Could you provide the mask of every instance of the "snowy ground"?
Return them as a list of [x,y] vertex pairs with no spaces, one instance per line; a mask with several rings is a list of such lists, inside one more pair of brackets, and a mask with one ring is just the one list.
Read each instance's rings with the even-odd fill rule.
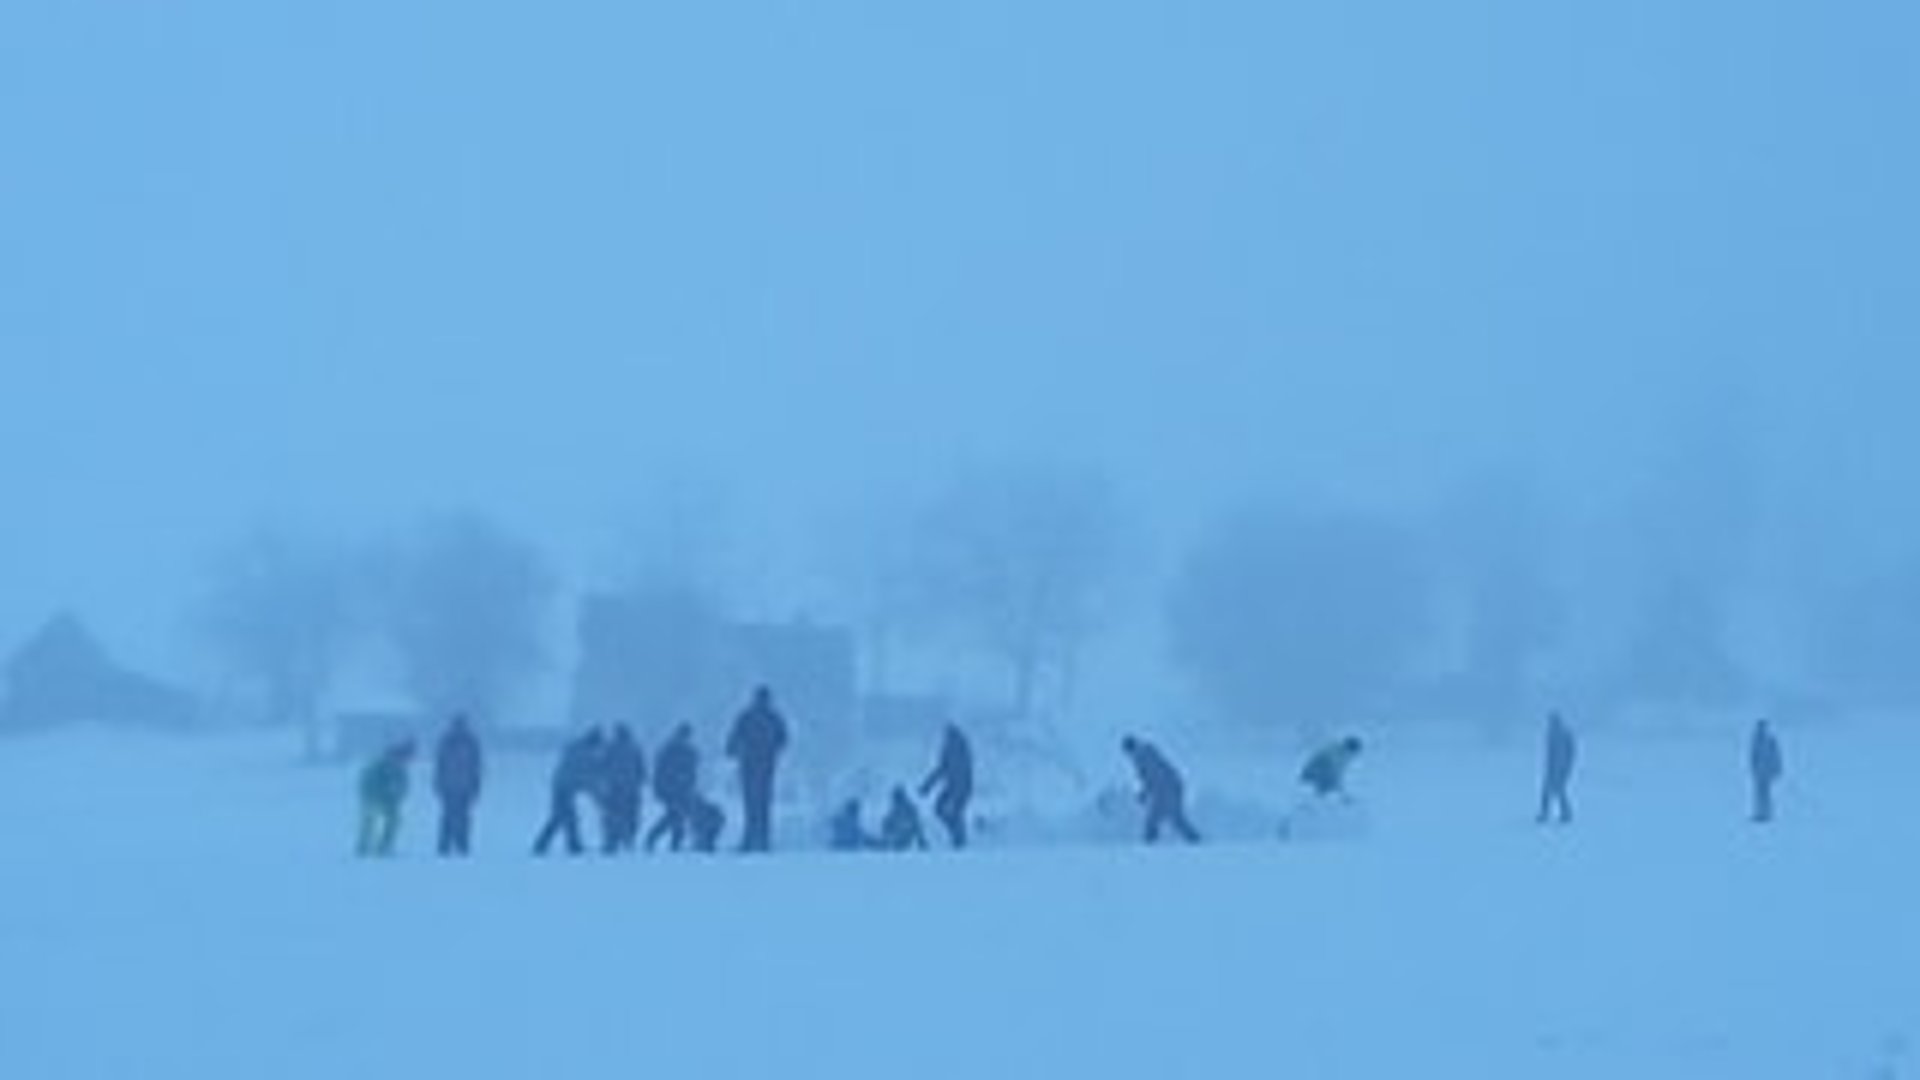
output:
[[1533,752],[1380,746],[1360,774],[1374,811],[1371,836],[1342,844],[1219,843],[1195,850],[1058,846],[904,858],[803,853],[756,861],[692,858],[538,864],[523,854],[539,812],[537,763],[505,767],[481,819],[481,858],[454,866],[419,857],[427,806],[416,802],[404,859],[377,865],[347,859],[350,774],[287,765],[285,744],[246,739],[172,741],[79,734],[1,742],[0,1078],[183,1078],[755,1076],[1491,1078],[1845,1078],[1920,1075],[1920,905],[1920,814],[1910,782],[1920,738],[1879,728],[1787,733],[1793,773],[1779,827],[1760,831],[1742,823],[1738,738],[1587,746],[1576,829],[1544,832],[1528,824]]

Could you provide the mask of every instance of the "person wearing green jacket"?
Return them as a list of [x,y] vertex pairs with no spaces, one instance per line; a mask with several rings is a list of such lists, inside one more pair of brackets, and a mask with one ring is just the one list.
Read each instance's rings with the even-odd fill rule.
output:
[[411,738],[392,744],[361,771],[359,779],[360,823],[356,852],[360,857],[387,857],[392,856],[400,825],[402,808],[409,790],[409,768],[415,748]]

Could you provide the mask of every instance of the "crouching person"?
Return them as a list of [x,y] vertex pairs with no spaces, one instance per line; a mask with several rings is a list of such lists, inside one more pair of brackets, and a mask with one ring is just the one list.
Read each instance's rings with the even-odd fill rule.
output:
[[1138,798],[1145,808],[1144,841],[1149,844],[1157,843],[1164,828],[1168,828],[1188,843],[1200,843],[1200,835],[1188,819],[1185,804],[1185,785],[1182,775],[1156,746],[1146,740],[1130,736],[1122,740],[1122,750],[1133,764],[1140,786]]

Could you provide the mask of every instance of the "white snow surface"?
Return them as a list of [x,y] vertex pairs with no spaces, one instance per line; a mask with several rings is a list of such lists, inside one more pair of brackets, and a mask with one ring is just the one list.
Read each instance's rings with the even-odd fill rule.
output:
[[[1920,1076],[1907,1044],[1920,1030],[1920,807],[1912,782],[1920,737],[1891,725],[1791,732],[1782,821],[1764,830],[1744,823],[1738,737],[1587,742],[1575,795],[1583,820],[1568,830],[1532,826],[1533,750],[1376,742],[1356,774],[1370,826],[1353,840],[1283,844],[1249,828],[1197,849],[1049,843],[949,854],[532,860],[526,850],[542,809],[543,761],[498,760],[479,822],[477,858],[454,864],[428,858],[432,809],[419,768],[400,858],[372,863],[349,858],[354,770],[292,765],[285,739],[223,736],[180,740],[81,732],[0,741],[0,1077],[34,1080],[620,1077],[1269,1077],[1842,1080]],[[1203,830],[1209,805],[1245,809],[1267,792],[1275,821],[1291,799],[1288,764],[1237,768],[1246,788],[1209,792],[1206,762],[1187,762]]]

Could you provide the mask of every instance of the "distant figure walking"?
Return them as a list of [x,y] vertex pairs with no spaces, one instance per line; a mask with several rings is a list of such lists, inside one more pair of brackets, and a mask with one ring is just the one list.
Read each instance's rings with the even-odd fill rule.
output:
[[904,787],[896,786],[892,791],[890,804],[881,826],[880,846],[890,851],[925,850],[928,846],[919,809]]
[[626,724],[618,724],[602,756],[599,796],[602,819],[602,853],[608,855],[633,852],[638,838],[642,794],[646,781],[647,771],[645,754]]
[[1144,839],[1147,844],[1157,843],[1163,828],[1171,827],[1176,834],[1189,843],[1200,843],[1200,835],[1188,819],[1185,807],[1185,789],[1183,777],[1158,748],[1145,740],[1129,735],[1122,740],[1122,749],[1132,763],[1140,785],[1138,799],[1145,807]]
[[735,721],[726,744],[726,753],[737,762],[743,805],[743,830],[740,848],[741,852],[766,852],[772,849],[772,805],[778,760],[786,747],[789,735],[786,722],[775,706],[769,688],[761,687],[756,690],[749,706]]
[[1556,821],[1560,824],[1569,824],[1574,817],[1568,790],[1577,757],[1577,738],[1558,712],[1549,717],[1546,733],[1542,791],[1536,821],[1541,824]]
[[680,851],[686,843],[691,829],[698,840],[699,808],[705,801],[698,791],[699,752],[694,744],[690,725],[680,724],[657,754],[653,774],[653,792],[661,807],[661,817],[646,835],[645,848],[652,852],[663,839],[668,841],[670,851]]
[[1752,822],[1767,823],[1773,820],[1775,811],[1773,791],[1784,770],[1784,760],[1780,744],[1766,719],[1755,723],[1749,743],[1748,760],[1752,789]]
[[600,729],[596,728],[570,741],[564,747],[552,775],[550,785],[550,813],[535,842],[534,854],[545,856],[556,839],[564,839],[567,854],[577,856],[584,852],[579,823],[578,802],[581,796],[595,794],[599,782],[605,738]]
[[356,852],[361,857],[388,857],[393,854],[401,821],[401,811],[410,787],[409,768],[415,749],[414,741],[407,739],[391,745],[361,771],[359,778],[360,818]]
[[433,782],[441,813],[437,849],[441,857],[463,857],[470,854],[473,813],[482,789],[484,763],[481,745],[467,718],[463,715],[455,717],[437,743],[434,764]]
[[1363,744],[1358,737],[1349,736],[1323,748],[1311,756],[1300,772],[1300,780],[1320,798],[1336,796],[1347,798],[1346,774],[1363,749]]
[[950,724],[946,727],[936,765],[920,786],[919,791],[922,796],[933,796],[934,815],[946,831],[951,846],[956,849],[965,848],[968,842],[967,815],[974,788],[974,762],[972,748],[966,736],[957,725]]

